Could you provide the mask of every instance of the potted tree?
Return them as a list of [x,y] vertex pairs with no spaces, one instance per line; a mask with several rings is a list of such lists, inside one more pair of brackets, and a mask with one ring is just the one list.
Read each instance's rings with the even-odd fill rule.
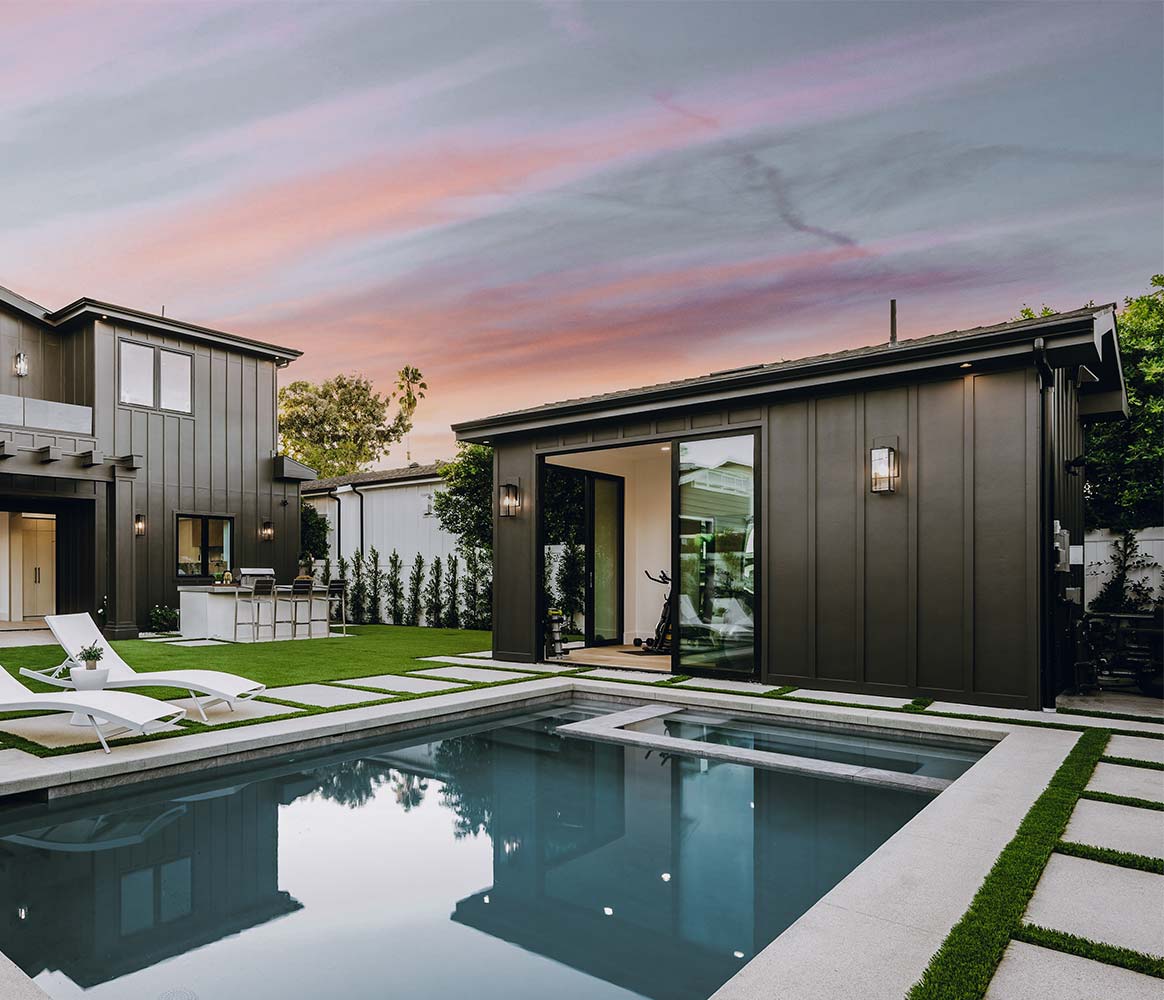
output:
[[79,649],[76,659],[82,665],[70,667],[70,677],[76,690],[102,690],[108,678],[108,668],[97,668],[97,663],[102,659],[104,650],[97,642]]

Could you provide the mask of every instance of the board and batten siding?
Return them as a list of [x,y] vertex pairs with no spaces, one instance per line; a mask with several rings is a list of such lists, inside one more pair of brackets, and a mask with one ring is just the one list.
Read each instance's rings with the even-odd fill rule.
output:
[[[235,518],[231,560],[232,566],[272,566],[281,580],[289,580],[295,573],[299,544],[298,483],[274,480],[273,461],[277,443],[277,376],[275,362],[247,354],[107,321],[95,323],[95,370],[98,384],[109,387],[94,400],[94,423],[99,446],[109,455],[140,454],[143,462],[135,477],[120,484],[125,493],[115,495],[111,516],[118,518],[118,545],[131,551],[118,554],[135,568],[134,608],[137,622],[145,623],[154,604],[177,606],[176,546],[176,514],[224,515]],[[193,355],[192,413],[186,414],[121,404],[118,383],[118,342],[123,339]],[[124,530],[137,512],[146,516],[146,537],[138,540]],[[274,524],[275,540],[266,543],[258,537],[261,523],[269,520]],[[125,585],[119,566],[115,585]]]
[[[767,416],[767,640],[763,676],[770,682],[888,694],[910,691],[986,704],[1031,707],[1038,705],[1037,550],[1039,435],[1038,391],[1033,370],[1027,369],[772,404]],[[878,444],[897,444],[902,470],[895,494],[878,496],[869,492],[869,450]]]

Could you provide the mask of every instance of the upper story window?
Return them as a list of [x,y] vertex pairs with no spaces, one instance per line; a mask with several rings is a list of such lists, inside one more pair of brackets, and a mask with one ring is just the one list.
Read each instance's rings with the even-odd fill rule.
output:
[[188,413],[192,411],[192,359],[189,354],[129,341],[120,341],[120,402],[132,405],[152,407]]

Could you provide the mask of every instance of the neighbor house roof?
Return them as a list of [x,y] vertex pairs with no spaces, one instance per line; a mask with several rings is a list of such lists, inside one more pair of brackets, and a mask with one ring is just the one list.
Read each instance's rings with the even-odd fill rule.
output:
[[412,481],[438,478],[444,462],[439,462],[424,465],[413,463],[406,467],[384,470],[374,470],[347,475],[327,478],[304,483],[301,490],[304,495],[323,493],[345,486],[369,486],[403,484]]
[[1115,304],[1105,304],[1047,316],[937,334],[796,359],[737,367],[694,377],[555,402],[455,424],[452,428],[460,440],[489,442],[490,435],[528,432],[555,425],[626,416],[703,403],[726,403],[738,398],[871,377],[896,375],[922,368],[1011,363],[1021,356],[1027,362],[1033,361],[1032,347],[1043,338],[1052,367],[1089,366],[1096,380],[1079,390],[1096,394],[1117,392],[1123,399],[1123,382],[1115,330]]
[[300,351],[135,309],[86,297],[81,298],[54,312],[0,285],[0,302],[48,326],[61,327],[82,318],[113,320],[162,332],[168,332],[193,340],[230,347],[269,358],[281,365],[289,363],[302,355]]

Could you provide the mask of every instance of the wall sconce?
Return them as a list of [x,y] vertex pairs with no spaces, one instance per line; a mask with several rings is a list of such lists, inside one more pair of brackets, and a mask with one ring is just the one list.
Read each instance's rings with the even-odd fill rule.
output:
[[899,469],[897,450],[892,447],[884,446],[872,448],[870,454],[870,489],[871,493],[885,494],[895,492]]
[[25,352],[17,352],[14,358],[13,370],[16,377],[26,377],[29,373],[29,366],[28,357]]
[[146,532],[146,525],[145,516],[142,514],[136,514],[134,517],[134,535],[138,537],[144,536]]
[[274,540],[274,523],[270,521],[264,521],[261,526],[259,532],[260,540],[266,542]]
[[521,505],[519,485],[507,483],[499,486],[499,515],[503,517],[513,517],[520,511]]

